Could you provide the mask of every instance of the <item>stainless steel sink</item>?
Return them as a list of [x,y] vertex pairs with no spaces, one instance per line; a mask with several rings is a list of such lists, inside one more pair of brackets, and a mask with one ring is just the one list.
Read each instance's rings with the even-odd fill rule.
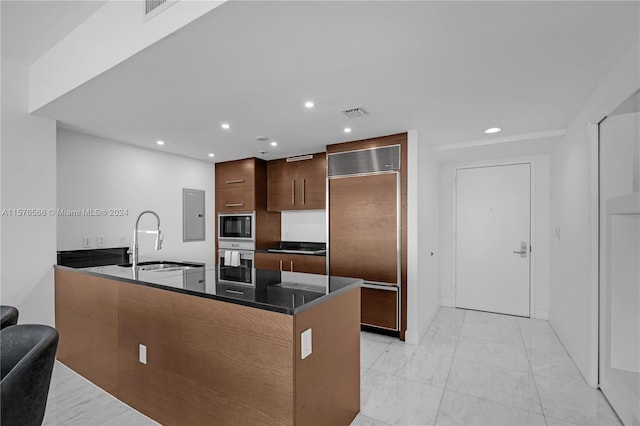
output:
[[[183,270],[204,266],[204,265],[188,263],[177,262],[161,261],[149,261],[147,262],[142,262],[138,263],[138,270],[143,271],[152,271],[165,272]],[[130,263],[117,265],[123,267],[130,267],[133,265]]]
[[166,263],[162,263],[164,264],[156,264],[141,266],[140,265],[139,270],[146,271],[170,271],[183,269],[188,268],[190,268],[190,266],[183,266],[176,264]]

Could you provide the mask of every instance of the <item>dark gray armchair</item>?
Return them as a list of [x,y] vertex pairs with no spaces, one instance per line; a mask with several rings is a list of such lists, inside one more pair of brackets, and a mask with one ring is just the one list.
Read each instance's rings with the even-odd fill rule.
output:
[[17,324],[19,311],[15,307],[11,306],[0,305],[0,329]]
[[44,417],[48,394],[58,341],[58,333],[54,328],[43,325],[26,324],[10,326],[0,330],[0,353],[1,373],[0,390],[1,398],[0,405],[1,414],[0,425],[41,425]]

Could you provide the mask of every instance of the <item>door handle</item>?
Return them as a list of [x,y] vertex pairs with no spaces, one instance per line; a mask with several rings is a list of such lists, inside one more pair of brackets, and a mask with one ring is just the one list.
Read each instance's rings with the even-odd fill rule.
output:
[[525,258],[527,257],[527,253],[528,245],[526,241],[522,241],[520,251],[513,251],[514,254],[518,254],[522,257],[520,258]]

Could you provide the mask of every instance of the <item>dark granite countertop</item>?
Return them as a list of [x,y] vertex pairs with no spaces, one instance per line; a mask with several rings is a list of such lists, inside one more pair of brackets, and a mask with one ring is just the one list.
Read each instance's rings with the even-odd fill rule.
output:
[[308,242],[281,241],[278,246],[266,249],[257,250],[255,251],[261,252],[276,253],[295,254],[317,256],[326,256],[326,243]]
[[218,281],[218,266],[214,264],[200,264],[203,265],[183,270],[134,271],[131,267],[124,267],[113,265],[85,268],[79,269],[56,265],[56,269],[63,270],[125,282],[217,300],[290,315],[294,315],[344,292],[360,286],[362,279],[255,269],[256,283],[255,287],[251,286]]

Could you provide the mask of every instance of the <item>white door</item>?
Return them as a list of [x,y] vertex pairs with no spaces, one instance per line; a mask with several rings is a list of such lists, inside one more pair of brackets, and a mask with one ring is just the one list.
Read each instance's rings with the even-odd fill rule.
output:
[[513,164],[511,165],[458,169],[456,175],[456,307],[530,317],[530,282],[531,164]]

